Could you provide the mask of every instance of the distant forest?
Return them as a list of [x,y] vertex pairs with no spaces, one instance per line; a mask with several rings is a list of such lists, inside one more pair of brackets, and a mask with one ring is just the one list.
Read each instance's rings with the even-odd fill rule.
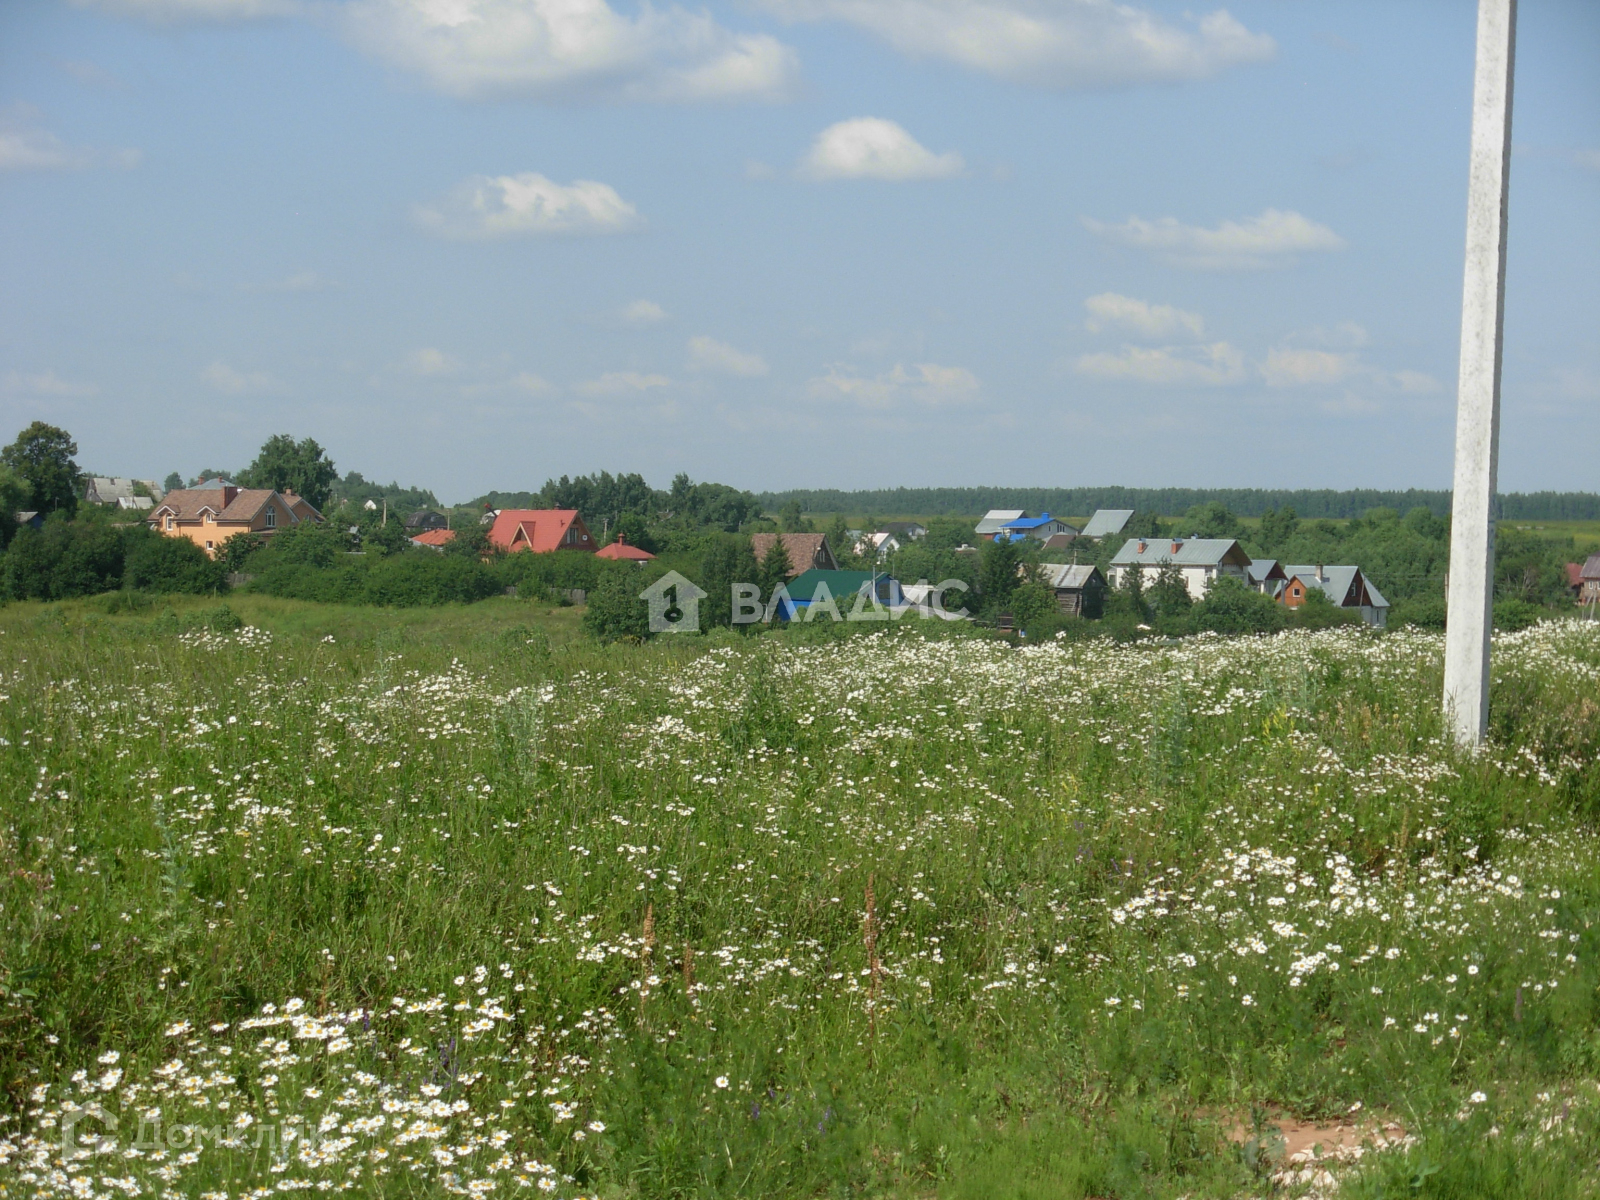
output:
[[[1126,487],[1042,488],[975,487],[971,488],[904,488],[846,491],[831,489],[802,489],[758,494],[764,510],[773,512],[794,501],[805,511],[870,516],[917,515],[978,516],[993,508],[1022,509],[1035,513],[1085,516],[1100,508],[1146,510],[1168,515],[1183,514],[1196,505],[1218,502],[1238,516],[1253,517],[1288,505],[1302,518],[1355,518],[1375,508],[1390,508],[1405,513],[1422,506],[1441,518],[1450,515],[1451,492],[1443,490],[1399,490],[1130,488]],[[1600,520],[1600,494],[1585,492],[1503,493],[1496,498],[1495,516],[1505,520]]]

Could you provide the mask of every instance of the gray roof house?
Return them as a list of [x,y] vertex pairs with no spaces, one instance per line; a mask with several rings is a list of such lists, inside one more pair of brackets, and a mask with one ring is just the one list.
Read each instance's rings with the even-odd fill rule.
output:
[[979,536],[992,535],[999,532],[1003,527],[1013,521],[1021,519],[1026,516],[1025,510],[997,510],[991,510],[976,524],[975,531]]
[[1155,582],[1157,576],[1169,566],[1176,569],[1194,599],[1202,599],[1211,581],[1223,575],[1228,575],[1248,584],[1249,557],[1235,539],[1130,538],[1111,560],[1111,584],[1120,587],[1131,572],[1139,572],[1146,587]]
[[1136,510],[1116,510],[1098,509],[1092,516],[1081,532],[1081,536],[1092,538],[1101,538],[1120,534]]
[[879,523],[878,531],[895,535],[903,545],[908,540],[919,539],[927,534],[927,528],[922,523],[911,521],[891,521]]
[[[152,508],[156,500],[163,496],[163,489],[156,481],[114,477],[90,477],[86,483],[84,500],[88,503],[114,505],[120,509],[147,510]],[[136,494],[135,485],[141,485],[146,494]]]
[[1055,593],[1059,610],[1065,614],[1097,618],[1102,614],[1106,583],[1098,567],[1091,564],[1041,564],[1038,568],[1046,583]]
[[1252,588],[1276,599],[1280,597],[1288,577],[1282,565],[1275,559],[1254,559],[1247,568],[1247,580]]
[[1284,568],[1288,581],[1283,594],[1285,603],[1292,608],[1303,603],[1308,590],[1314,588],[1322,591],[1338,607],[1358,610],[1366,623],[1380,629],[1386,626],[1389,603],[1356,566],[1290,565]]

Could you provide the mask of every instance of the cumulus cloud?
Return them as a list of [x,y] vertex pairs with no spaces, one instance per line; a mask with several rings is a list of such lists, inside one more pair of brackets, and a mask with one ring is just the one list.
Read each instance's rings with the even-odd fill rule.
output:
[[526,235],[568,235],[625,232],[642,224],[633,205],[623,200],[610,185],[581,179],[564,186],[536,173],[524,173],[513,176],[470,176],[437,202],[416,208],[416,217],[423,227],[443,237],[474,240]]
[[421,376],[436,376],[450,373],[456,369],[457,363],[452,357],[434,347],[423,347],[410,352],[402,361],[402,368],[409,372]]
[[869,179],[888,181],[908,181],[947,178],[961,174],[966,166],[958,153],[934,154],[919,143],[899,123],[879,118],[864,117],[845,120],[830,126],[819,134],[797,172],[803,177],[816,180]]
[[668,315],[661,305],[649,300],[641,299],[625,305],[621,311],[620,316],[624,323],[635,326],[646,326],[660,323],[668,319]]
[[968,369],[920,362],[909,367],[899,364],[887,372],[874,376],[861,376],[846,366],[835,365],[827,374],[809,381],[808,390],[814,398],[851,402],[868,409],[888,409],[906,404],[934,408],[971,404],[981,396],[981,383]]
[[258,19],[265,17],[289,15],[304,11],[305,6],[295,0],[70,0],[76,7],[93,9],[119,16],[133,17],[159,23],[226,21]]
[[241,372],[221,361],[215,361],[201,373],[201,380],[218,391],[230,395],[260,394],[277,390],[279,384],[271,375],[260,372]]
[[1090,315],[1086,325],[1089,331],[1097,333],[1115,329],[1134,332],[1152,339],[1167,337],[1186,331],[1197,338],[1203,336],[1204,322],[1199,314],[1178,309],[1170,305],[1158,304],[1153,305],[1141,300],[1106,291],[1086,299],[1085,307]]
[[1102,352],[1081,356],[1073,368],[1080,374],[1101,379],[1161,385],[1222,385],[1235,383],[1244,378],[1244,360],[1240,352],[1224,341],[1208,345],[1192,346],[1145,347],[1125,346],[1118,352]]
[[1342,381],[1361,368],[1354,354],[1315,349],[1293,348],[1274,348],[1269,351],[1266,360],[1257,367],[1268,386],[1278,387],[1333,384]]
[[1096,87],[1206,79],[1234,66],[1269,61],[1277,51],[1271,36],[1251,32],[1222,9],[1179,25],[1117,0],[760,0],[762,7],[786,20],[840,20],[869,30],[909,57],[945,59],[964,67],[1015,82],[1057,88]]
[[137,150],[108,151],[66,144],[57,134],[40,127],[41,114],[31,106],[19,104],[0,110],[0,170],[79,170],[102,165],[132,167],[138,164],[141,156]]
[[53,369],[37,373],[24,373],[13,370],[7,373],[0,382],[0,390],[9,395],[43,398],[58,398],[63,399],[86,398],[96,395],[99,389],[91,384],[77,383],[63,379]]
[[614,397],[636,395],[657,388],[670,386],[672,380],[660,374],[645,374],[629,371],[605,373],[596,379],[576,384],[576,390],[585,395]]
[[1104,240],[1153,253],[1171,265],[1195,269],[1255,269],[1290,265],[1298,253],[1338,251],[1346,244],[1334,231],[1293,211],[1270,209],[1243,222],[1225,221],[1213,229],[1184,224],[1170,216],[1151,221],[1133,215],[1118,225],[1084,218],[1085,227]]
[[758,354],[746,353],[708,336],[700,335],[690,339],[688,345],[690,367],[695,370],[745,377],[763,376],[769,372],[768,364]]
[[619,13],[604,0],[352,0],[339,15],[344,32],[362,49],[397,66],[418,73],[435,89],[459,97],[578,95],[652,101],[773,100],[791,94],[799,76],[795,52],[769,35],[736,33],[718,25],[707,13],[643,4],[634,16]]

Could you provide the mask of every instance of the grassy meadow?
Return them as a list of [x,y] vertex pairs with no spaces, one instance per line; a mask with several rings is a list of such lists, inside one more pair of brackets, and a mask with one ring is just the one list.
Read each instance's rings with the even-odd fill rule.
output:
[[[1575,1197],[1600,1195],[1600,702],[1600,623],[1552,621],[1496,639],[1493,743],[1474,759],[1441,740],[1439,636],[1349,628],[1265,638],[1017,646],[957,629],[719,635],[600,647],[577,636],[576,612],[515,602],[398,612],[235,597],[241,629],[209,600],[119,613],[91,601],[0,610],[0,1198],[254,1200],[303,1190],[380,1196],[1077,1198],[1281,1195]],[[1323,1133],[1290,1158],[1284,1130],[1297,1123]]]

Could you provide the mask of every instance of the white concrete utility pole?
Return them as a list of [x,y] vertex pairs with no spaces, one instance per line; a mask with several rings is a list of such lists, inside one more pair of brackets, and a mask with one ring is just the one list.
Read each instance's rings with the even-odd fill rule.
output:
[[1498,445],[1516,0],[1479,0],[1455,456],[1444,687],[1445,718],[1459,745],[1476,747],[1487,731],[1493,587],[1494,517]]

